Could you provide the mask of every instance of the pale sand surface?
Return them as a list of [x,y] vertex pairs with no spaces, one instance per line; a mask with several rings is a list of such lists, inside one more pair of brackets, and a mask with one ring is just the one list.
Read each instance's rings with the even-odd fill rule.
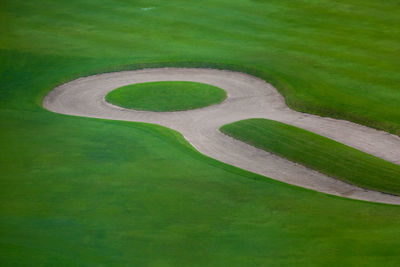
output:
[[[400,197],[360,188],[337,180],[229,137],[220,132],[219,128],[225,124],[249,118],[265,118],[275,120],[302,128],[332,139],[365,152],[400,165],[400,137],[387,133],[346,121],[328,118],[297,112],[288,108],[283,98],[273,86],[258,78],[244,73],[220,70],[206,69],[176,68],[157,68],[132,71],[127,71],[101,74],[77,79],[55,88],[44,98],[43,105],[48,110],[64,114],[88,117],[152,123],[168,127],[179,131],[199,151],[208,156],[237,167],[287,183],[334,195],[350,198],[369,201],[396,204],[400,204]],[[199,109],[176,112],[153,112],[129,110],[111,105],[104,100],[105,95],[112,90],[125,85],[152,81],[190,81],[206,83],[222,88],[227,92],[228,98],[222,103]]]

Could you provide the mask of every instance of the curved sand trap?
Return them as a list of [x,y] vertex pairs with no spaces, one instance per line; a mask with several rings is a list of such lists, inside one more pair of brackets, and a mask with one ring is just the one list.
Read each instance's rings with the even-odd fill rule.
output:
[[[158,68],[132,71],[127,71],[101,74],[77,79],[55,88],[43,99],[43,106],[50,111],[64,114],[88,117],[152,123],[168,127],[179,131],[197,150],[206,155],[231,165],[287,183],[338,196],[369,201],[396,204],[400,204],[400,197],[360,188],[337,180],[229,137],[220,132],[219,128],[228,123],[250,118],[265,118],[275,120],[305,129],[337,141],[365,152],[400,165],[400,137],[346,121],[326,118],[294,111],[288,108],[283,98],[274,87],[262,80],[253,76],[238,72],[208,69],[174,68]],[[226,90],[228,96],[226,100],[219,104],[199,109],[176,112],[160,112],[138,111],[121,108],[108,103],[103,99],[107,93],[114,89],[125,85],[154,81],[192,81],[210,84]]]

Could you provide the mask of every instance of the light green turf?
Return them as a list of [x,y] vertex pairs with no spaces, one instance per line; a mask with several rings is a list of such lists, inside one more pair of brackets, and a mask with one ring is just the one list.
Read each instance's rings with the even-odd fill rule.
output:
[[[44,95],[56,85],[78,77],[101,72],[155,66],[195,66],[229,68],[247,71],[273,82],[288,98],[289,103],[303,109],[350,118],[397,132],[399,128],[399,62],[396,50],[399,46],[399,1],[348,0],[344,1],[221,1],[130,1],[114,0],[24,1],[1,1],[0,13],[0,266],[101,266],[297,266],[398,266],[400,241],[400,208],[342,199],[290,186],[238,170],[202,156],[189,147],[180,135],[164,128],[142,124],[117,122],[59,115],[43,110],[40,105]],[[155,9],[140,9],[151,6]]]
[[331,176],[362,187],[388,193],[400,195],[400,166],[365,153],[324,137],[299,128],[275,121],[264,119],[248,119],[221,126],[221,131],[226,134],[262,149],[273,153]]
[[124,86],[116,89],[106,95],[106,101],[118,106],[130,109],[158,111],[179,111],[199,108],[222,102],[226,97],[226,92],[218,87],[202,83],[195,82],[173,81],[165,82],[152,82],[142,83]]

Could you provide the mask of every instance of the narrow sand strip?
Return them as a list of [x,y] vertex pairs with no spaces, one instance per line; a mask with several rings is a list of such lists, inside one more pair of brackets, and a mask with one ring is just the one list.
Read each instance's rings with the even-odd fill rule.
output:
[[[383,203],[400,204],[400,197],[363,189],[337,180],[236,140],[221,133],[218,129],[225,124],[249,118],[267,118],[299,127],[308,130],[400,165],[400,137],[346,121],[326,118],[294,111],[288,108],[283,98],[274,87],[262,80],[250,75],[237,72],[207,69],[173,68],[159,68],[101,74],[78,79],[62,85],[54,89],[44,98],[43,105],[48,110],[59,113],[79,116],[151,123],[162,125],[179,131],[197,150],[206,155],[234,166],[288,183],[330,194],[350,198]],[[226,100],[219,104],[200,109],[178,112],[153,112],[129,110],[114,106],[104,101],[104,97],[109,91],[125,85],[152,81],[192,81],[210,84],[225,89],[228,95]]]

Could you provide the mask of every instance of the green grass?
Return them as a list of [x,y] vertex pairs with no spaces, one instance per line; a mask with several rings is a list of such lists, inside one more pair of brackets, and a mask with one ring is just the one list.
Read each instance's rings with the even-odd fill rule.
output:
[[[34,266],[247,266],[355,266],[397,266],[399,261],[398,249],[400,245],[400,208],[338,198],[287,185],[233,168],[205,157],[194,151],[176,132],[158,126],[64,116],[46,111],[41,106],[42,97],[55,86],[75,78],[101,72],[156,66],[192,66],[228,68],[250,72],[270,81],[285,95],[289,104],[305,111],[349,119],[399,134],[399,66],[398,62],[399,30],[398,1],[324,1],[320,0],[288,1],[156,1],[91,0],[29,1],[1,1],[0,10],[0,266]],[[149,6],[156,7],[150,10],[140,9]]]
[[208,0],[189,4],[185,1],[138,0],[133,3],[125,0],[82,0],[60,1],[40,0],[36,1],[4,0],[0,8],[0,23],[1,37],[0,48],[48,56],[83,57],[88,60],[104,60],[96,69],[80,68],[84,74],[136,64],[156,63],[173,66],[185,65],[230,68],[252,73],[273,83],[286,98],[287,103],[295,109],[310,113],[350,120],[381,129],[400,135],[400,91],[398,85],[400,81],[400,56],[398,48],[400,44],[400,6],[397,0],[388,0],[383,3],[372,0],[363,1],[357,0],[304,0],[299,1],[266,0]]
[[248,119],[221,126],[221,131],[226,134],[262,149],[273,153],[333,177],[358,186],[383,192],[400,195],[400,166],[381,159],[360,151],[324,137],[296,127],[275,121],[264,119]]
[[1,110],[0,117],[3,126],[0,136],[3,141],[0,162],[1,177],[0,196],[0,262],[6,266],[28,265],[33,266],[100,266],[219,266],[225,264],[232,266],[311,266],[331,265],[396,266],[398,261],[400,218],[399,207],[343,199],[291,186],[234,168],[201,155],[188,145],[181,135],[162,127],[144,124],[71,117],[45,112]]
[[226,92],[223,90],[217,87],[202,83],[177,81],[165,82],[151,82],[129,85],[115,89],[106,95],[106,101],[118,106],[130,109],[157,111],[179,111],[199,108],[222,102],[226,97]]

